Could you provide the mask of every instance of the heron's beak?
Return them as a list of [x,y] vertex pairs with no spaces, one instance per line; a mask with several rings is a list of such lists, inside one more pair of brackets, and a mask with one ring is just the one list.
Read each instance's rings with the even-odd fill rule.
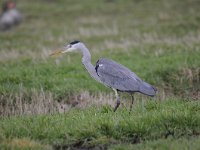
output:
[[72,48],[71,45],[68,45],[60,49],[58,49],[51,53],[50,56],[59,55],[64,53],[69,52],[76,50],[77,49]]
[[62,54],[63,52],[63,50],[62,49],[58,49],[56,50],[49,55],[52,56],[57,56]]

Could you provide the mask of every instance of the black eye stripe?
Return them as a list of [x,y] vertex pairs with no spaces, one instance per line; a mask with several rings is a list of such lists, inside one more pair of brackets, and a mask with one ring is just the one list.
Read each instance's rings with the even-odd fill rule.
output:
[[81,41],[76,40],[70,43],[71,45],[79,43]]

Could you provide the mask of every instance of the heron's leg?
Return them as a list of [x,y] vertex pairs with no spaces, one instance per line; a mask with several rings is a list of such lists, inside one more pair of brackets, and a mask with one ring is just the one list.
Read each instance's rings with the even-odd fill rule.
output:
[[113,89],[115,93],[116,98],[117,100],[116,105],[114,109],[114,113],[116,111],[120,104],[120,101],[119,96],[116,89],[113,88]]
[[132,101],[130,107],[129,114],[131,111],[133,106],[134,100],[134,94],[131,94],[131,99]]

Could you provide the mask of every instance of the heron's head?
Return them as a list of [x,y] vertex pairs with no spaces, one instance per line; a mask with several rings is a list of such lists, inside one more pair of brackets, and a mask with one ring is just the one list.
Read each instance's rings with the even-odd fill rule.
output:
[[4,12],[10,9],[12,9],[16,7],[16,4],[11,0],[7,0],[4,4],[3,2],[2,9]]
[[50,54],[50,56],[62,54],[68,52],[72,52],[77,50],[81,50],[79,49],[81,48],[83,44],[79,41],[74,41],[66,45],[62,48],[54,51],[54,52]]

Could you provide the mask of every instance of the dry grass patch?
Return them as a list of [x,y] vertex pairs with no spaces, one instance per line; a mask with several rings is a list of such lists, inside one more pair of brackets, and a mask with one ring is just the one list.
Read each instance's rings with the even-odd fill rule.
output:
[[21,149],[19,150],[27,149],[42,150],[46,149],[46,150],[48,149],[49,150],[53,149],[49,146],[47,145],[40,144],[27,138],[17,139],[19,138],[15,138],[13,139],[12,139],[8,140],[10,139],[5,140],[2,142],[0,142],[1,145],[0,148],[2,147],[6,149]]
[[[0,100],[0,116],[12,116],[29,115],[46,114],[61,113],[68,112],[71,108],[84,109],[92,106],[96,106],[100,107],[106,105],[112,107],[110,108],[114,108],[116,101],[115,95],[112,91],[109,95],[109,93],[99,93],[95,95],[91,94],[87,91],[83,91],[76,95],[70,95],[62,98],[58,100],[56,100],[51,92],[46,92],[42,90],[38,91],[36,89],[32,89],[30,93],[22,92],[11,95],[1,95]],[[121,106],[119,107],[123,107],[128,110],[130,106],[131,101],[131,97],[127,94],[120,93],[121,101]],[[139,94],[135,94],[135,100],[134,105],[137,105],[137,103],[141,103],[142,106],[144,102],[150,100],[149,97]],[[160,89],[158,94],[157,95],[153,100],[163,100],[166,98],[166,94],[164,90]]]
[[[173,36],[161,35],[157,32],[146,33],[142,33],[135,30],[129,32],[132,32],[131,36],[127,37],[120,37],[118,41],[114,40],[105,40],[103,45],[105,46],[100,49],[104,48],[107,49],[114,49],[118,48],[123,49],[125,50],[134,48],[135,47],[141,47],[145,45],[154,45],[165,44],[169,46],[173,46],[182,45],[188,46],[190,49],[194,47],[196,43],[197,44],[198,44],[200,40],[200,31],[194,33],[194,32],[189,33],[181,37]],[[163,54],[165,51],[167,50],[163,50]]]
[[80,109],[96,105],[100,106],[105,105],[105,104],[114,106],[115,102],[114,97],[112,94],[100,94],[96,96],[88,94],[90,93],[86,91],[79,93],[81,94],[66,97],[58,101],[53,98],[53,94],[50,92],[45,92],[42,90],[38,91],[34,89],[29,93],[28,93],[21,91],[20,93],[5,95],[1,95],[0,100],[0,116],[9,116],[30,115],[41,114],[62,113],[67,112],[71,108],[75,107]]
[[53,50],[45,48],[41,46],[40,51],[24,50],[23,49],[19,51],[15,49],[5,50],[1,50],[0,53],[0,63],[6,63],[7,61],[14,60],[18,60],[22,58],[32,58],[32,60],[37,60],[39,59],[44,61],[48,59],[49,57],[49,55]]

